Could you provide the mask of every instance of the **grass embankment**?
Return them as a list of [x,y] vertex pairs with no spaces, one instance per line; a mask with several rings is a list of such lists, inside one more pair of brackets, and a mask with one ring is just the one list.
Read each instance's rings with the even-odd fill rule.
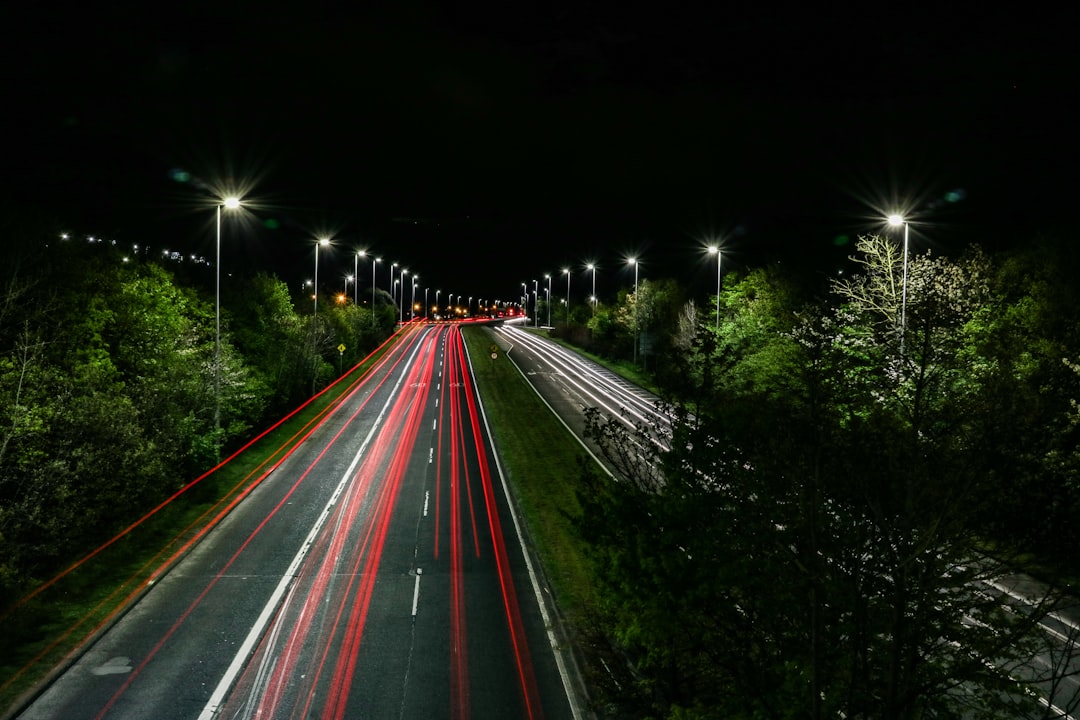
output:
[[570,431],[555,417],[503,351],[496,360],[490,359],[489,351],[495,335],[485,328],[469,327],[462,330],[473,363],[476,380],[504,471],[512,488],[545,573],[564,617],[573,625],[594,602],[594,585],[585,555],[585,547],[574,532],[572,519],[580,514],[577,492],[581,470],[579,461],[588,456]]
[[170,501],[149,512],[107,544],[90,551],[61,574],[41,584],[13,606],[0,613],[0,718],[10,718],[28,695],[122,613],[203,534],[261,481],[301,438],[351,390],[394,344],[393,337],[340,380],[213,470],[191,482]]

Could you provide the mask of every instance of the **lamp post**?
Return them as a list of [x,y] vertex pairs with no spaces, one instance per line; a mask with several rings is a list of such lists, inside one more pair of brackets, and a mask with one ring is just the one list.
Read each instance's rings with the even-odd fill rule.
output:
[[590,263],[586,265],[586,269],[590,270],[592,274],[592,291],[590,299],[591,301],[593,314],[595,315],[596,301],[596,267],[595,263]]
[[399,308],[399,323],[403,323],[403,309],[404,287],[404,278],[408,273],[408,269],[402,268],[400,276],[400,285]]
[[419,276],[414,274],[411,278],[412,281],[411,290],[410,321],[415,319],[415,308],[416,286],[416,282]]
[[214,415],[215,445],[220,450],[218,439],[220,427],[220,361],[221,355],[220,332],[220,276],[221,254],[221,225],[222,209],[236,209],[240,207],[240,199],[233,197],[228,197],[218,204],[216,210],[216,257],[215,264],[216,284],[215,339],[214,377],[215,385],[215,408]]
[[707,249],[710,254],[716,254],[717,258],[717,279],[716,302],[716,328],[718,329],[719,325],[720,311],[720,293],[721,271],[721,253],[719,247],[715,245],[710,245]]
[[521,283],[522,289],[522,296],[524,309],[525,321],[525,326],[527,326],[528,306],[528,296],[527,285],[526,281]]
[[429,288],[425,287],[424,290],[425,303],[424,304],[424,318],[426,322],[430,311],[430,307],[428,299],[428,294]]
[[436,313],[440,321],[441,319],[441,308],[439,305],[439,297],[442,290],[438,289],[436,291]]
[[[344,281],[344,288],[343,295],[347,296],[347,288],[349,283],[354,281],[355,277],[354,275],[346,275]],[[354,284],[354,295],[355,293],[355,281]]]
[[637,362],[638,340],[638,328],[639,324],[638,311],[639,302],[638,293],[638,262],[636,258],[632,257],[626,261],[634,266],[634,356],[633,362],[635,366]]
[[567,280],[566,308],[566,322],[568,328],[569,326],[569,302],[570,288],[571,272],[569,268],[563,268],[562,272],[566,274]]
[[390,264],[390,287],[392,300],[396,300],[394,277],[394,270],[397,266],[397,262]]
[[314,281],[313,286],[314,293],[313,312],[312,338],[313,344],[313,371],[312,394],[314,394],[316,381],[315,372],[317,357],[317,310],[318,288],[318,269],[319,249],[323,246],[327,246],[331,243],[329,238],[319,238],[315,245]]
[[533,295],[534,317],[534,327],[538,327],[538,280],[534,279],[533,281],[534,285]]
[[903,252],[902,291],[901,318],[901,348],[903,345],[903,335],[906,329],[906,292],[908,261],[908,247],[909,225],[905,218],[899,214],[892,214],[886,219],[891,226],[897,227],[902,225],[904,229]]
[[366,255],[365,251],[359,250],[354,253],[354,273],[353,275],[356,280],[354,287],[354,305],[358,305],[358,291],[359,285],[358,264],[359,258]]
[[551,328],[551,275],[546,272],[545,277],[547,280],[546,296],[547,312],[548,310],[547,326]]

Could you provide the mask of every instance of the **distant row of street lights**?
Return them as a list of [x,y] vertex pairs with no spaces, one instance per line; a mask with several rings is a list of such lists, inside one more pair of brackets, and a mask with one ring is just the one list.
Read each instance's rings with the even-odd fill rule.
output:
[[[909,223],[902,214],[892,214],[887,217],[888,225],[895,227],[902,226],[904,230],[901,311],[900,317],[901,351],[903,347],[903,335],[906,328],[906,310],[909,243]],[[722,250],[718,244],[711,244],[706,247],[707,254],[716,256],[716,290],[715,327],[719,329],[722,268]],[[634,361],[636,365],[639,340],[638,328],[639,322],[637,296],[638,298],[639,260],[635,257],[628,257],[626,263],[634,267],[635,325]],[[592,293],[590,300],[595,313],[596,301],[596,264],[590,261],[584,268],[592,272]],[[570,267],[564,267],[561,272],[567,276],[566,316],[569,323],[570,299]],[[551,274],[544,273],[544,277],[547,281],[548,326],[551,326]],[[523,282],[523,298],[526,315],[528,314],[528,299],[527,284]],[[534,314],[536,311],[536,282],[534,279]],[[534,324],[539,321],[534,317]]]

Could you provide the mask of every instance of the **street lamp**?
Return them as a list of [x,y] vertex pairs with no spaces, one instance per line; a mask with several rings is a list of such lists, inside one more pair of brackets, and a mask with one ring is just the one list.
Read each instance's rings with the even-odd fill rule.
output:
[[411,293],[411,302],[410,319],[413,320],[415,319],[415,308],[416,286],[416,282],[419,277],[418,275],[413,275],[411,279],[412,280]]
[[567,279],[566,311],[566,322],[568,328],[569,326],[569,302],[570,288],[571,272],[569,268],[563,268],[562,271],[566,275]]
[[354,272],[353,277],[357,280],[354,284],[354,305],[358,305],[358,290],[359,286],[358,277],[358,262],[360,257],[365,255],[365,251],[359,250],[354,253]]
[[[349,283],[354,281],[355,277],[354,275],[345,275],[343,295],[347,296],[347,288]],[[354,295],[355,293],[355,281],[354,284]]]
[[426,322],[430,311],[430,307],[428,299],[428,294],[429,288],[425,287],[424,290],[425,303],[424,304],[424,318]]
[[586,265],[586,269],[590,270],[592,274],[592,291],[590,299],[592,304],[593,314],[595,314],[596,302],[596,267],[595,263],[590,263]]
[[634,361],[635,367],[637,362],[638,340],[638,329],[639,325],[638,310],[639,303],[638,292],[638,260],[634,257],[627,259],[627,263],[634,265],[634,327],[635,332],[634,343]]
[[533,296],[534,304],[534,327],[538,327],[538,281],[534,279],[533,281],[534,285]]
[[396,300],[395,288],[394,277],[394,270],[397,266],[397,262],[391,263],[390,270],[390,287],[392,300]]
[[404,287],[404,278],[408,273],[408,269],[402,268],[400,276],[400,285],[399,308],[399,323],[403,323],[403,309]]
[[545,277],[547,280],[546,296],[547,312],[548,310],[547,326],[551,328],[551,276],[549,273],[545,273]]
[[901,345],[903,345],[903,334],[906,329],[906,292],[908,261],[908,245],[909,225],[905,218],[899,214],[893,214],[887,217],[888,224],[895,227],[902,225],[904,229],[903,256],[902,293],[901,318]]
[[436,289],[436,309],[437,319],[441,320],[442,318],[441,308],[439,305],[439,297],[441,293],[441,289]]
[[216,259],[215,263],[216,283],[215,339],[214,377],[215,381],[215,409],[214,413],[215,445],[218,446],[218,432],[220,428],[220,361],[221,355],[220,332],[221,317],[220,304],[220,276],[221,254],[221,225],[222,209],[236,209],[240,207],[240,200],[235,197],[228,197],[218,204],[216,210]]
[[717,258],[717,280],[716,303],[716,327],[718,330],[720,315],[720,293],[721,271],[721,251],[717,245],[710,245],[707,249],[710,254],[716,254]]
[[313,286],[314,291],[313,314],[312,336],[313,344],[313,371],[312,394],[314,394],[316,378],[315,376],[317,359],[317,310],[318,288],[318,271],[319,249],[323,246],[329,246],[330,242],[330,238],[319,238],[315,245],[314,281]]
[[373,328],[375,325],[375,291],[376,293],[375,284],[376,281],[375,276],[375,269],[376,263],[381,262],[381,258],[376,258],[372,257],[372,292],[371,315]]

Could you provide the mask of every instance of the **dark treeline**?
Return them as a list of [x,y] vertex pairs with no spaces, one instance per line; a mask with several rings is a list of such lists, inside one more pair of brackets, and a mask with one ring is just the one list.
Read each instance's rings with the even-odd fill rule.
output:
[[[903,252],[889,239],[866,237],[854,248],[852,270],[821,288],[808,288],[772,267],[725,277],[719,310],[694,308],[673,284],[658,283],[640,293],[639,334],[652,336],[637,355],[651,363],[673,424],[664,449],[648,441],[660,429],[643,427],[638,438],[595,416],[588,430],[622,469],[621,483],[584,473],[579,527],[594,561],[600,588],[591,646],[607,657],[595,682],[612,716],[650,718],[1030,718],[1059,716],[1030,695],[1035,688],[1056,707],[1074,713],[1080,700],[1063,689],[1066,677],[1078,671],[1075,628],[1062,625],[1071,642],[1060,642],[1037,625],[1071,596],[1080,532],[1080,412],[1080,320],[1075,255],[1046,241],[1009,253],[987,254],[974,247],[952,258],[923,253],[910,257],[905,284]],[[606,319],[635,311],[625,297],[620,308],[605,308],[564,332],[603,351],[630,358],[628,338],[606,331]],[[1002,590],[1015,570],[1028,570],[1048,585],[1036,605],[1015,611]]]
[[32,232],[2,239],[0,263],[0,608],[104,540],[213,465],[218,457],[334,379],[379,345],[394,329],[395,315],[388,296],[377,298],[377,309],[321,298],[315,323],[311,297],[293,298],[283,282],[268,274],[222,277],[220,361],[217,365],[214,267],[128,255],[105,243],[38,237]]

